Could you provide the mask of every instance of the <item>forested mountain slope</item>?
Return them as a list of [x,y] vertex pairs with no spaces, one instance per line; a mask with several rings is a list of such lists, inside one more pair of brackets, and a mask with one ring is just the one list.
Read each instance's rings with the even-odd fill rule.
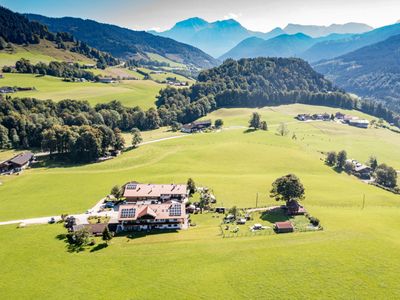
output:
[[396,35],[384,41],[364,47],[360,49],[334,59],[324,61],[314,64],[314,68],[319,72],[324,74],[336,84],[345,89],[358,95],[383,101],[391,108],[400,111],[400,35]]
[[78,18],[67,17],[61,18],[51,18],[39,15],[27,14],[26,16],[31,20],[35,20],[47,25],[52,31],[61,31],[70,33],[91,46],[110,53],[115,56],[123,59],[134,58],[146,58],[148,53],[155,53],[170,59],[174,61],[202,68],[212,67],[218,64],[218,61],[202,51],[192,46],[181,43],[171,39],[153,35],[143,31],[136,31],[112,25],[100,23],[92,20],[85,20]]

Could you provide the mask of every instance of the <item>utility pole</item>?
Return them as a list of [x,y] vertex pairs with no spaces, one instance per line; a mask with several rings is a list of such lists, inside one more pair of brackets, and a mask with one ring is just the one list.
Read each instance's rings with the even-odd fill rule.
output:
[[365,205],[365,195],[364,193],[363,198],[362,209],[364,209]]

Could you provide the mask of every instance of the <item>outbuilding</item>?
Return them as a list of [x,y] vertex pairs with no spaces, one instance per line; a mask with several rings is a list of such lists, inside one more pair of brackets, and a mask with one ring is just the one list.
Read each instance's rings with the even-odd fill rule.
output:
[[286,233],[293,232],[294,230],[293,224],[289,221],[284,221],[286,222],[276,222],[274,225],[274,229],[276,233]]

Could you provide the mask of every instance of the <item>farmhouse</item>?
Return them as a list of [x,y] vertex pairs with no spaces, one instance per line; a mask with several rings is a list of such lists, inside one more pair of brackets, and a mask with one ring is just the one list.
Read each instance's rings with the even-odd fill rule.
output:
[[191,133],[200,131],[207,128],[211,127],[212,123],[211,120],[206,120],[202,121],[198,121],[191,123],[183,125],[181,131],[187,133]]
[[117,231],[143,230],[162,229],[186,229],[188,226],[188,216],[186,212],[185,205],[189,196],[186,185],[170,184],[141,184],[136,182],[132,182],[125,185],[124,196],[126,199],[126,204],[120,205],[118,213],[118,222]]
[[116,81],[112,78],[99,78],[99,82],[104,83],[113,83]]
[[371,175],[373,171],[372,168],[357,161],[358,160],[349,159],[345,161],[353,165],[354,176],[355,175],[361,178],[362,179],[370,179]]
[[369,121],[368,120],[360,119],[353,119],[348,121],[349,125],[361,128],[368,128],[369,124]]
[[142,184],[135,182],[131,182],[126,184],[123,196],[126,198],[126,202],[130,204],[150,204],[163,203],[167,201],[174,201],[182,203],[186,203],[188,199],[188,193],[186,185],[178,184]]
[[276,222],[274,225],[274,230],[278,233],[286,233],[293,232],[294,230],[293,224],[289,221],[284,221],[286,222]]
[[186,229],[188,226],[188,216],[185,210],[185,204],[180,202],[170,200],[163,203],[153,204],[128,204],[119,206],[117,232],[122,231],[128,231],[135,230],[139,231],[143,230],[162,229]]
[[25,152],[17,155],[10,159],[1,163],[0,164],[0,173],[5,173],[9,172],[13,173],[14,172],[18,172],[28,167],[32,161],[33,161],[34,157],[33,153],[29,152]]

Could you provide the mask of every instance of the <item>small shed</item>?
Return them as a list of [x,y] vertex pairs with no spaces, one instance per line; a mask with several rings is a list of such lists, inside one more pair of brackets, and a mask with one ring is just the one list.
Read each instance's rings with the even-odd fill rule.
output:
[[216,208],[215,209],[216,214],[217,213],[224,214],[226,209],[223,207],[218,207]]
[[276,232],[277,233],[286,233],[293,232],[294,230],[293,224],[289,221],[284,221],[286,222],[276,222],[274,225],[274,229]]
[[246,224],[246,220],[247,222],[246,218],[241,218],[239,219],[235,222],[239,225],[241,225]]

